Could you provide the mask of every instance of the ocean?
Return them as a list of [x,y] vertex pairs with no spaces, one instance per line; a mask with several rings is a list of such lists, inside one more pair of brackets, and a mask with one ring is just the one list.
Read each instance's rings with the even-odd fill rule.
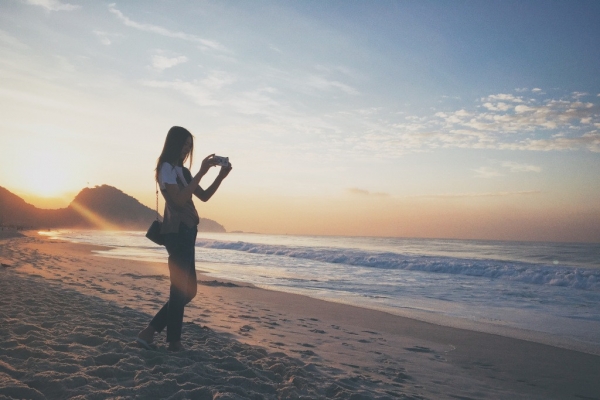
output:
[[[211,233],[199,232],[196,244],[196,268],[212,277],[251,283],[259,287],[286,292],[383,311],[428,322],[530,340],[600,355],[600,244],[515,242],[496,241],[354,237],[273,235],[234,233]],[[166,250],[145,238],[143,231],[79,231],[61,230],[41,233],[60,240],[106,246],[113,248],[96,252],[99,256],[165,262],[167,258]]]

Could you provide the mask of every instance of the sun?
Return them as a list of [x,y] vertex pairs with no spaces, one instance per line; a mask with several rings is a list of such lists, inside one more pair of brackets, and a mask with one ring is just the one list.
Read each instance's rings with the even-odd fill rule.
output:
[[69,166],[65,160],[49,150],[47,151],[38,151],[30,161],[20,166],[24,181],[21,182],[22,186],[28,193],[41,197],[58,197],[69,190],[69,185],[72,179],[73,174],[70,170]]

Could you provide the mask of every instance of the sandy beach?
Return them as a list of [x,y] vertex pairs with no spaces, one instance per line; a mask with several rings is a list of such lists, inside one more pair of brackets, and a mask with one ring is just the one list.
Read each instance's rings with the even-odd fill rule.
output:
[[186,309],[183,338],[187,350],[177,353],[167,353],[164,333],[157,337],[158,350],[144,350],[135,345],[134,338],[167,299],[169,283],[167,266],[163,263],[152,263],[100,257],[94,253],[99,247],[59,242],[27,231],[22,237],[3,232],[0,238],[0,399],[97,399],[120,398],[200,399],[274,399],[279,398],[396,399],[600,399],[600,356],[512,338],[431,324],[376,311],[317,300],[302,296],[261,289],[237,282],[222,281],[199,274],[199,294]]

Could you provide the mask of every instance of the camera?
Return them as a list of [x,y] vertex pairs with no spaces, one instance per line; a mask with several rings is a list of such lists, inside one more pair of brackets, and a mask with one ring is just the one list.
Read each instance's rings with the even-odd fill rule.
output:
[[215,167],[216,166],[222,166],[227,167],[230,165],[228,157],[216,156],[216,154],[213,158]]

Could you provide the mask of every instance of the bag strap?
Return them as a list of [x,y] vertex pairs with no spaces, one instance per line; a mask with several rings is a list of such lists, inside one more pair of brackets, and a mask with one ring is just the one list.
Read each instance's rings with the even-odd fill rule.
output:
[[158,182],[155,182],[156,186],[156,216],[156,220],[159,221],[159,216],[158,205],[159,199],[158,192],[159,194],[158,187]]

